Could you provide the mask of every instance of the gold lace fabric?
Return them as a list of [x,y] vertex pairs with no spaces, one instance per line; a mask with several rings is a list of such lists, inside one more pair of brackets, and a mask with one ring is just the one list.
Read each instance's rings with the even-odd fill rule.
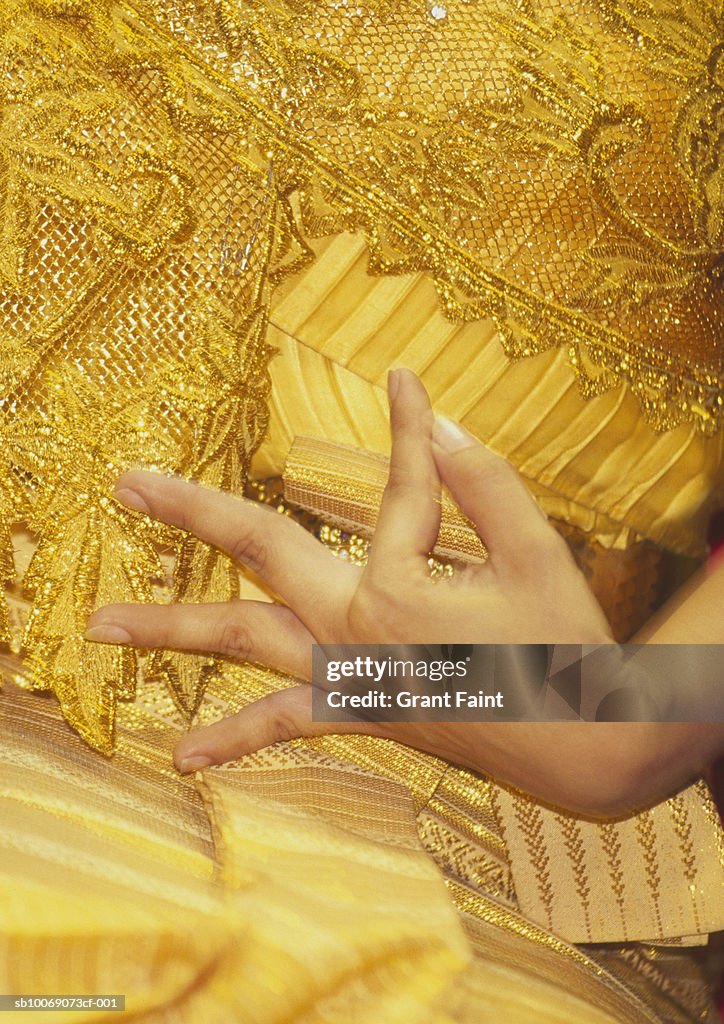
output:
[[[422,4],[373,3],[357,8],[299,3],[39,3],[32,5],[2,3],[3,99],[2,355],[3,525],[24,519],[39,536],[38,554],[23,583],[36,594],[36,609],[25,638],[37,685],[56,690],[66,714],[92,743],[109,750],[115,701],[133,692],[133,656],[85,647],[78,636],[91,606],[106,600],[149,598],[158,563],[150,543],[159,533],[105,498],[112,478],[129,464],[156,465],[236,490],[265,423],[265,310],[270,285],[309,260],[306,237],[352,227],[365,232],[376,272],[424,269],[437,283],[447,313],[454,317],[496,316],[509,354],[517,357],[563,343],[585,391],[597,391],[625,378],[659,427],[684,420],[713,431],[721,404],[721,301],[717,286],[721,255],[721,178],[716,110],[721,94],[719,5],[606,2],[571,5],[457,2],[435,20]],[[175,598],[229,597],[235,582],[216,555],[185,542]],[[152,667],[191,712],[212,669],[206,662],[163,654]],[[3,578],[15,576],[6,531]]]
[[[722,92],[720,2],[580,0],[573,5],[539,0],[459,0],[438,6],[436,18],[421,0],[356,5],[260,0],[243,5],[219,0],[40,0],[33,4],[1,0],[0,19],[2,62],[0,294],[1,577],[15,581],[9,526],[23,521],[37,538],[37,552],[21,583],[34,597],[34,610],[23,639],[35,687],[54,690],[69,721],[98,749],[111,750],[115,705],[135,693],[135,656],[129,651],[85,645],[80,638],[90,610],[107,601],[151,599],[161,570],[156,544],[176,546],[175,600],[225,599],[235,594],[235,576],[217,553],[155,527],[107,498],[112,480],[128,465],[153,466],[238,492],[266,422],[266,315],[272,286],[311,261],[311,238],[350,229],[365,235],[374,274],[422,271],[435,281],[446,315],[461,320],[493,315],[510,358],[562,347],[585,395],[626,382],[653,425],[715,432],[722,412],[721,301],[722,205],[719,108]],[[219,665],[210,659],[161,652],[150,659],[149,676],[164,681],[190,715]]]

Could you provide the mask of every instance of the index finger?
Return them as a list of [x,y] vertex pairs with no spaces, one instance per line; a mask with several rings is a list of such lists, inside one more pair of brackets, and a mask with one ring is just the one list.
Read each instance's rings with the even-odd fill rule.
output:
[[334,558],[316,539],[293,520],[265,506],[229,493],[217,491],[177,477],[139,470],[126,473],[117,482],[114,495],[122,504],[191,533],[227,554],[254,573],[291,607],[310,630],[325,616],[339,609],[347,591],[355,585],[355,568]]

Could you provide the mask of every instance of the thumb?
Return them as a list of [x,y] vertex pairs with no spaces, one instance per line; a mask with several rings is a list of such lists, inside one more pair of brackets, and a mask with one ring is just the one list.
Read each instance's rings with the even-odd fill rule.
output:
[[558,542],[558,537],[517,471],[510,462],[487,447],[457,424],[442,417],[437,417],[433,429],[434,453],[440,475],[460,508],[474,523],[495,564],[506,563],[514,564],[529,559],[532,553]]
[[374,722],[317,722],[312,720],[312,687],[305,683],[274,692],[250,704],[238,712],[211,725],[193,729],[174,748],[174,762],[179,771],[184,774],[212,765],[224,764],[278,742],[335,733],[363,733],[372,734],[380,730]]

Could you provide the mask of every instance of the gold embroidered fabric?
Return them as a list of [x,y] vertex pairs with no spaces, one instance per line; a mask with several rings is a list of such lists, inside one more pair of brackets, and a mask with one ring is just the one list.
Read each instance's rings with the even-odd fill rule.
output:
[[620,822],[594,823],[549,810],[521,794],[498,788],[496,793],[503,832],[522,911],[543,927],[577,942],[605,942],[635,939],[656,943],[668,939],[702,942],[710,932],[721,928],[724,881],[721,828],[711,795],[703,782],[650,810]]
[[[389,461],[382,456],[311,438],[297,438],[289,453],[284,469],[284,494],[290,503],[347,529],[359,530],[370,536],[374,532],[382,494],[389,471]],[[439,557],[482,562],[486,556],[485,549],[472,524],[447,496],[443,496],[440,531],[433,553]]]
[[[548,510],[619,552],[646,537],[679,553],[701,555],[705,516],[722,496],[722,328],[721,3],[666,0],[450,0],[433,8],[419,0],[317,3],[301,0],[0,0],[0,441],[0,575],[11,596],[0,623],[10,675],[24,687],[54,691],[66,720],[110,762],[87,750],[56,716],[50,698],[6,688],[0,697],[10,755],[2,776],[5,991],[103,987],[118,977],[138,992],[138,1018],[154,1024],[242,1018],[252,1004],[259,1020],[337,1020],[430,1021],[670,1022],[707,1019],[706,995],[681,950],[668,954],[677,967],[657,972],[657,953],[637,946],[620,976],[526,916],[491,785],[406,749],[358,736],[299,746],[302,772],[287,747],[272,753],[257,793],[241,772],[207,773],[197,791],[176,778],[167,756],[173,739],[195,712],[203,721],[286,682],[276,674],[167,651],[148,656],[140,686],[135,653],[81,640],[90,610],[111,600],[223,600],[238,594],[238,578],[221,555],[118,506],[108,495],[115,477],[130,465],[156,467],[239,492],[268,420],[270,346],[285,351],[271,371],[297,385],[274,393],[275,437],[288,433],[301,406],[349,428],[358,446],[385,421],[380,386],[392,358],[429,371],[437,406],[491,439],[543,490]],[[673,817],[687,883],[703,878],[690,855],[688,804]],[[443,871],[470,947],[429,863],[414,848],[414,829]],[[340,315],[351,307],[375,313],[364,338],[348,337]],[[355,803],[368,781],[375,829],[361,829]],[[323,885],[307,857],[324,859],[326,840],[337,849]],[[35,551],[28,566],[13,533],[22,523]],[[297,785],[298,804],[289,811],[267,805]],[[560,824],[575,869],[579,859],[572,825]],[[640,832],[640,850],[652,859],[651,832]],[[327,791],[309,783],[326,770]],[[300,928],[313,914],[320,931]],[[175,555],[171,581],[164,550]]]
[[[91,607],[106,600],[151,598],[153,578],[162,573],[152,544],[162,535],[106,499],[111,480],[128,464],[154,465],[237,490],[265,424],[265,320],[271,286],[311,262],[313,238],[353,228],[365,237],[374,273],[423,272],[434,281],[447,315],[462,322],[493,315],[509,357],[560,350],[586,394],[601,393],[624,380],[653,424],[713,434],[722,415],[720,129],[715,113],[721,100],[721,4],[652,0],[639,6],[620,0],[456,2],[431,10],[420,0],[352,6],[262,0],[241,6],[218,0],[48,0],[30,5],[4,0],[0,8],[3,221],[0,239],[2,370],[3,579],[13,577],[7,527],[21,519],[38,535],[38,553],[23,582],[35,595],[35,610],[24,639],[36,686],[55,690],[68,719],[98,749],[111,750],[114,706],[134,693],[135,660],[131,653],[86,647],[79,636]],[[223,561],[191,541],[179,542],[175,599],[228,598],[236,586]],[[216,666],[207,660],[163,654],[150,667],[191,714]]]

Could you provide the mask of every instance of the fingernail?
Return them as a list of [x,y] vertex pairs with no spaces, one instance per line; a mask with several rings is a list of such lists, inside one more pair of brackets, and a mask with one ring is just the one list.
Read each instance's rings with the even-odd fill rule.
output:
[[111,625],[97,625],[88,628],[84,634],[84,639],[95,642],[115,644],[128,644],[132,642],[132,637],[126,630],[120,627]]
[[184,758],[181,762],[179,768],[180,773],[185,774],[207,767],[213,764],[213,760],[204,755],[197,755]]
[[144,498],[136,491],[129,488],[114,489],[113,495],[121,504],[131,509],[145,513],[150,515],[150,509]]
[[391,403],[394,401],[398,391],[399,385],[399,370],[394,369],[388,372],[387,386],[388,392],[388,397]]
[[476,439],[458,424],[451,420],[441,416],[436,416],[433,427],[433,440],[444,452],[453,453],[476,445]]

